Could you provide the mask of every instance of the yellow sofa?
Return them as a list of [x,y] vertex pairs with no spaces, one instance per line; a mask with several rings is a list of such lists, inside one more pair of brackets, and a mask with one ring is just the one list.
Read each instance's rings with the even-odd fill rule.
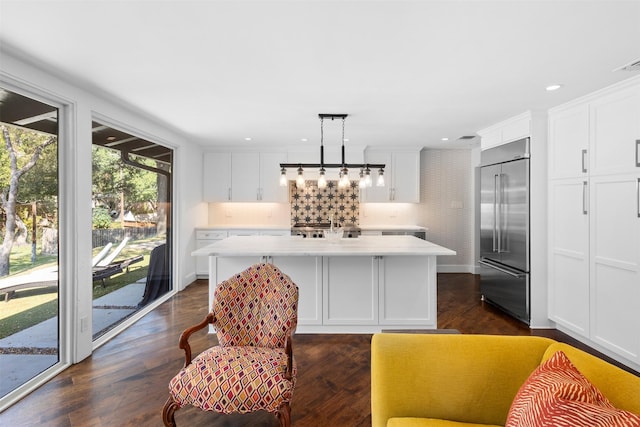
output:
[[521,386],[537,366],[561,349],[582,374],[587,378],[618,408],[640,414],[640,378],[572,346],[542,337],[528,336],[505,336],[446,334],[411,334],[383,333],[374,335],[372,341],[371,384],[372,427],[421,427],[504,426],[512,401]]

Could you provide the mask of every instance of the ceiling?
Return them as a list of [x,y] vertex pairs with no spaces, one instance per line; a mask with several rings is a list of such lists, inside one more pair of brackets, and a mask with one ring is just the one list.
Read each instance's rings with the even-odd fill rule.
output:
[[[444,148],[462,148],[477,145],[477,139],[459,140],[487,126],[530,109],[543,110],[640,73],[636,71],[612,71],[640,58],[640,1],[544,1],[485,1],[479,0],[415,1],[215,1],[0,0],[0,40],[2,48],[85,88],[105,94],[175,128],[193,141],[203,145],[317,147],[320,136],[318,113],[347,113],[345,136],[353,146],[387,145]],[[325,145],[339,144],[340,125],[325,122]],[[544,88],[556,82],[564,87],[551,93]]]

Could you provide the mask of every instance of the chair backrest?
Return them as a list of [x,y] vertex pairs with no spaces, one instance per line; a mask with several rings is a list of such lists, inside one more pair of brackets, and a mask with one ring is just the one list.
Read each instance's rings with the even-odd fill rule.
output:
[[286,340],[286,336],[294,331],[297,325],[298,288],[287,275],[271,264],[254,264],[240,273],[218,284],[215,291],[212,309],[215,315],[214,325],[220,346],[250,346],[274,348],[284,348]]

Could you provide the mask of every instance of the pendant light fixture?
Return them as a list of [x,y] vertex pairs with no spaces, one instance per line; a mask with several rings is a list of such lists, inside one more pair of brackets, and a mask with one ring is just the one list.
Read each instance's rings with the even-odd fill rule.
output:
[[[305,186],[304,168],[311,168],[318,169],[318,177],[317,182],[318,188],[325,188],[327,184],[325,173],[327,169],[339,169],[339,174],[338,187],[343,188],[350,185],[349,176],[349,169],[360,169],[360,175],[359,188],[372,187],[371,168],[378,170],[377,186],[384,186],[384,172],[385,164],[349,164],[345,162],[345,122],[348,114],[323,114],[319,114],[321,127],[320,146],[320,163],[280,163],[281,170],[280,185],[285,187],[288,183],[286,173],[287,168],[297,168],[297,173],[296,184],[300,189]],[[341,157],[341,163],[326,164],[324,161],[324,119],[327,118],[333,120],[337,118],[342,120]]]

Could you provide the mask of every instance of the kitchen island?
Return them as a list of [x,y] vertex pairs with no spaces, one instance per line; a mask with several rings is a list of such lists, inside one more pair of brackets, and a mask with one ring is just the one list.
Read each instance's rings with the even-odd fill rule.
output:
[[385,329],[437,329],[436,282],[436,256],[455,255],[454,251],[412,236],[363,236],[353,239],[344,238],[333,242],[326,239],[306,239],[296,236],[233,236],[194,251],[193,256],[209,256],[210,307],[215,285],[256,262],[267,262],[275,264],[299,286],[298,333],[373,333]]

